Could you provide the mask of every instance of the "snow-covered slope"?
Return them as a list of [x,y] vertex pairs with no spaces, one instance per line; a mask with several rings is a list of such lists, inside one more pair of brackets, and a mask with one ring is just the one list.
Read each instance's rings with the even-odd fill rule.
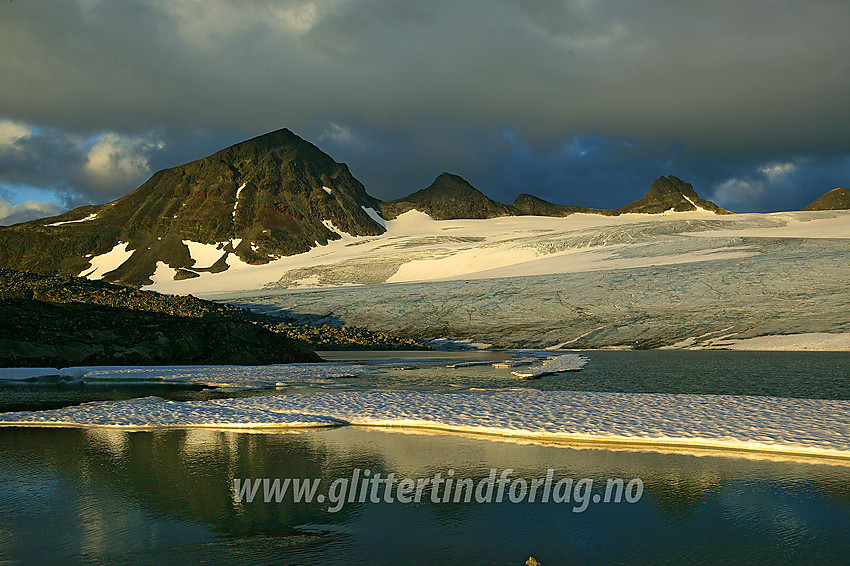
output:
[[272,288],[288,289],[366,284],[481,279],[580,272],[735,259],[760,254],[758,247],[743,244],[743,238],[829,238],[850,239],[850,212],[719,215],[701,209],[693,212],[607,216],[579,213],[564,218],[519,216],[479,220],[453,220],[437,221],[414,209],[386,222],[387,231],[379,236],[354,237],[340,231],[342,238],[306,252],[254,266],[239,262],[223,273],[202,273],[200,277],[175,281],[169,277],[157,278],[149,288],[168,293],[211,295],[237,295],[247,291]]
[[[183,281],[166,280],[153,288],[168,292],[201,294],[334,324],[345,323],[412,337],[469,339],[502,347],[721,347],[805,349],[848,349],[850,328],[850,212],[838,211],[721,215],[699,212],[610,216],[577,213],[563,218],[522,216],[477,220],[436,221],[419,211],[410,211],[386,223],[387,232],[381,236],[357,238],[343,234],[342,240],[260,266],[241,265],[226,272]],[[753,338],[774,335],[798,335],[793,339],[747,342]]]

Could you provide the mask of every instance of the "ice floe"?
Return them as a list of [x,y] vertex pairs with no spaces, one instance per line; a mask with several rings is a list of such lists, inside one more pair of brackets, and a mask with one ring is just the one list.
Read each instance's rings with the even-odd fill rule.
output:
[[548,391],[526,389],[495,392],[346,391],[322,394],[297,394],[182,402],[167,401],[158,398],[87,404],[48,411],[0,413],[0,425],[21,425],[144,427],[283,427],[349,424],[370,426],[409,427],[574,442],[606,442],[765,451],[850,458],[850,400],[822,400],[748,396]]
[[51,381],[58,378],[67,381],[82,381],[87,383],[108,382],[152,382],[178,384],[193,384],[220,387],[261,389],[302,384],[332,384],[334,378],[339,378],[380,373],[379,369],[363,365],[339,363],[325,363],[315,364],[304,363],[255,366],[218,365],[214,366],[84,366],[61,368],[0,368],[0,381]]
[[574,354],[566,354],[553,357],[539,366],[517,371],[511,373],[521,379],[533,379],[548,375],[564,372],[581,370],[588,362],[587,358]]
[[55,368],[0,368],[0,381],[23,381],[38,378],[60,376],[60,371]]

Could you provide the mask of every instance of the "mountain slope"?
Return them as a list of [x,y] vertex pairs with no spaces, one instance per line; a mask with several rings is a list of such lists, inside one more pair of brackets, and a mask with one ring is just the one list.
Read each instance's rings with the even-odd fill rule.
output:
[[194,162],[157,172],[139,189],[109,204],[79,208],[58,216],[0,229],[0,266],[44,273],[81,274],[133,285],[147,284],[158,267],[167,266],[175,278],[192,278],[203,272],[220,272],[240,263],[260,265],[280,256],[296,254],[340,237],[337,229],[355,235],[376,235],[385,231],[369,212],[379,206],[344,164],[337,163],[324,152],[284,128],[235,145]]
[[835,188],[823,195],[801,210],[805,211],[832,210],[841,210],[850,209],[850,189],[844,188]]
[[492,200],[459,176],[444,172],[428,187],[400,199],[382,203],[381,208],[384,217],[391,220],[410,210],[415,209],[427,214],[436,220],[467,219],[482,219],[513,215],[517,214],[512,207]]

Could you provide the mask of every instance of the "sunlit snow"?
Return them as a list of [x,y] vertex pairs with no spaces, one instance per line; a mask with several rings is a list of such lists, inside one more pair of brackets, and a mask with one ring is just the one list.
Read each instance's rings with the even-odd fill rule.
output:
[[45,226],[49,227],[53,227],[57,226],[70,224],[90,221],[97,218],[97,213],[93,213],[81,219],[67,221],[63,221],[45,225]]
[[101,279],[103,275],[119,267],[132,256],[134,250],[127,250],[129,242],[120,242],[111,250],[103,254],[93,257],[89,261],[90,265],[81,272],[80,276],[90,279]]
[[0,414],[0,425],[78,425],[132,427],[284,427],[349,424],[354,425],[426,428],[463,432],[568,441],[625,442],[632,444],[669,445],[711,448],[726,448],[850,458],[850,401],[719,395],[689,395],[519,390],[496,392],[472,392],[450,393],[395,391],[359,391],[324,394],[302,394],[181,402],[151,398],[76,406],[55,410]]

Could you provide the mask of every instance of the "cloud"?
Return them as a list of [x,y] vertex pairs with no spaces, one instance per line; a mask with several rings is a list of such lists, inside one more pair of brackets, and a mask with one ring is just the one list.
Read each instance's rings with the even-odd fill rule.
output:
[[771,163],[759,168],[759,172],[766,176],[771,181],[775,181],[781,179],[796,170],[797,166],[793,163],[787,162],[785,163]]
[[815,144],[847,146],[849,66],[842,54],[850,50],[843,23],[850,19],[850,5],[840,2],[785,3],[720,1],[710,4],[692,1],[625,6],[613,0],[558,2],[438,1],[414,5],[376,0],[270,2],[182,0],[178,2],[64,3],[60,6],[26,2],[5,6],[0,31],[15,48],[0,61],[0,72],[20,86],[4,94],[4,106],[30,122],[56,124],[67,129],[144,130],[154,125],[223,127],[235,130],[269,130],[282,123],[305,131],[315,118],[381,129],[397,121],[458,123],[509,127],[528,139],[558,142],[562,136],[589,131],[621,138],[648,136],[719,150],[725,147],[773,148],[779,140],[803,148]]
[[718,203],[725,207],[738,210],[762,199],[766,193],[766,187],[767,183],[763,180],[756,180],[748,178],[741,178],[733,177],[721,183],[716,187],[712,198]]
[[0,120],[0,153],[19,151],[19,141],[29,137],[32,133],[32,129],[25,124],[9,120]]
[[36,219],[55,215],[64,211],[60,206],[53,202],[45,201],[34,201],[30,200],[17,204],[12,205],[10,201],[0,198],[0,225],[5,226]]
[[[735,178],[750,183],[750,190],[728,186],[720,195],[751,195],[744,201],[766,203],[771,191],[795,181],[797,199],[817,189],[799,184],[808,177],[832,183],[844,168],[811,169],[820,157],[839,161],[850,154],[850,34],[846,33],[850,4],[839,0],[676,2],[626,3],[615,0],[479,0],[412,3],[383,0],[155,0],[1,3],[0,36],[5,39],[0,76],[15,86],[0,95],[0,144],[21,149],[0,155],[0,181],[52,187],[65,203],[99,202],[135,187],[149,171],[202,157],[230,143],[285,126],[314,141],[353,170],[378,197],[394,197],[425,185],[442,170],[454,170],[503,196],[545,185],[558,199],[612,206],[644,189],[648,178],[677,171],[710,191]],[[767,176],[756,168],[787,161],[800,167],[775,182],[766,179],[762,198],[754,188]],[[609,149],[589,149],[583,157],[562,150],[575,140],[606,140]],[[523,153],[502,134],[507,130],[527,146]]]
[[846,183],[846,179],[850,178],[850,157],[801,155],[788,159],[763,163],[756,162],[739,164],[734,174],[715,183],[710,198],[722,206],[740,212],[752,211],[756,212],[786,210],[798,210],[831,189]]
[[108,132],[89,135],[71,133],[54,128],[43,129],[30,124],[5,120],[0,122],[0,183],[13,186],[19,185],[38,187],[54,192],[58,200],[69,206],[102,202],[125,194],[145,181],[152,172],[151,159],[154,154],[164,150],[166,144],[154,133],[137,136]]
[[117,193],[121,194],[145,181],[152,174],[148,156],[153,149],[161,149],[165,146],[162,142],[149,137],[141,139],[133,138],[113,133],[106,133],[99,136],[87,151],[83,171],[90,187],[108,195]]

